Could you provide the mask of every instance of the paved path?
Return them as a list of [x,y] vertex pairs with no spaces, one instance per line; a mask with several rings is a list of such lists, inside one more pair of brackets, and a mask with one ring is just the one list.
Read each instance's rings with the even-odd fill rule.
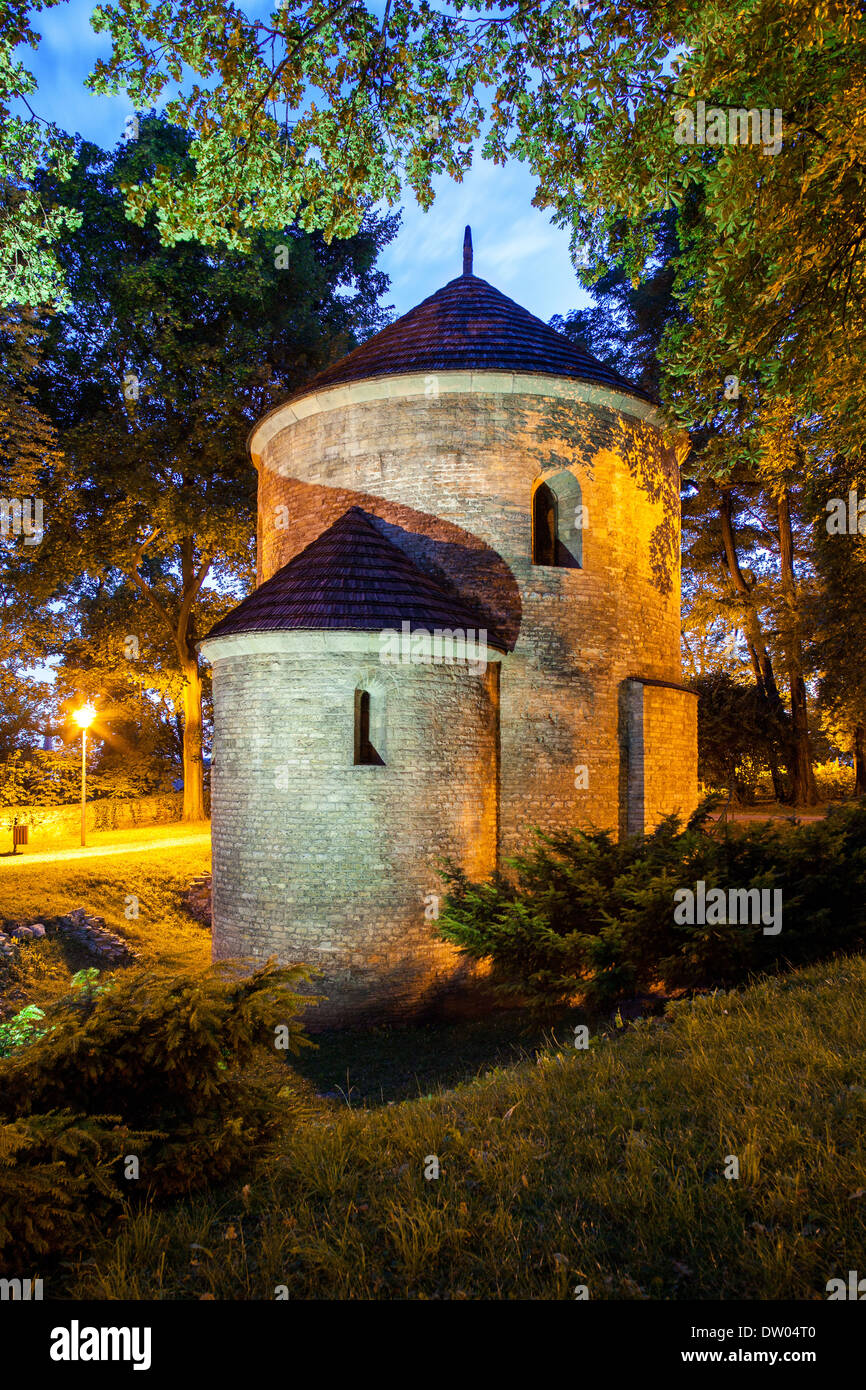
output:
[[145,841],[62,850],[31,853],[25,851],[0,857],[0,872],[9,867],[23,867],[39,863],[52,863],[163,849],[210,843],[210,835],[207,831],[195,834]]

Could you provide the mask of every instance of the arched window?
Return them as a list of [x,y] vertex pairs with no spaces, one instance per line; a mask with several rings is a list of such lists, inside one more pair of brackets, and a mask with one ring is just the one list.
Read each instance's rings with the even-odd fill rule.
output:
[[384,760],[372,741],[371,730],[371,694],[368,690],[356,689],[355,694],[354,729],[354,765],[384,765]]
[[557,507],[555,494],[544,482],[537,487],[533,497],[533,563],[540,565],[556,565],[557,531]]
[[532,499],[532,563],[536,565],[562,567],[582,567],[582,544],[583,529],[586,523],[580,484],[572,472],[565,470],[537,484]]

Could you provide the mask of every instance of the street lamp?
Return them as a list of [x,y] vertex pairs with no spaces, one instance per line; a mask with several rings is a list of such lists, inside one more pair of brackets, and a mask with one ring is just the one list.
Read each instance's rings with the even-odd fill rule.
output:
[[82,731],[81,795],[81,847],[86,846],[86,745],[87,729],[96,717],[97,711],[91,704],[87,703],[79,709],[73,712],[73,717],[78,724]]

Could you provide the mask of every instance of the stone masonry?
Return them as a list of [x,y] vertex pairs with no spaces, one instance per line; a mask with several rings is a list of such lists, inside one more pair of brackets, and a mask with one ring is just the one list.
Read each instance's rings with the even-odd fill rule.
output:
[[[540,829],[607,828],[623,834],[647,831],[673,810],[686,817],[696,805],[696,698],[682,687],[680,662],[679,479],[675,446],[650,402],[617,386],[544,371],[424,370],[334,381],[329,379],[265,416],[251,436],[250,451],[259,474],[258,585],[291,581],[295,561],[354,508],[427,579],[477,614],[492,641],[485,670],[464,663],[383,665],[379,632],[322,630],[288,603],[285,619],[225,620],[201,646],[214,671],[213,922],[215,956],[268,957],[317,966],[329,1002],[309,1016],[312,1026],[415,1015],[474,989],[472,973],[434,932],[439,861],[445,857],[483,879]],[[533,495],[542,482],[580,504],[580,565],[533,564]],[[383,756],[378,765],[355,765],[356,691],[368,691]]]

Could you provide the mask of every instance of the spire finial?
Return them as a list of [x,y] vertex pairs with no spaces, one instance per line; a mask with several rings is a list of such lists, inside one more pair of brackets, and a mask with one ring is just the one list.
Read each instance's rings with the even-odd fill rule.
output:
[[463,246],[463,276],[472,276],[473,272],[473,252],[471,228],[468,224],[465,228]]

